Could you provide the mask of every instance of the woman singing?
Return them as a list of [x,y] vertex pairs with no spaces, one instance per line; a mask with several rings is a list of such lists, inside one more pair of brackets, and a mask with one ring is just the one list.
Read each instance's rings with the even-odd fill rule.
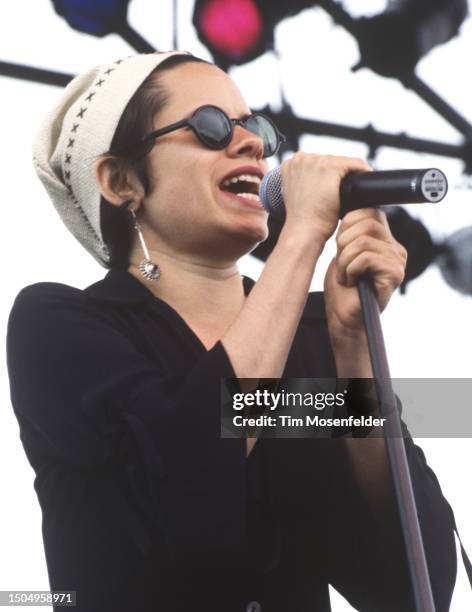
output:
[[[360,159],[297,153],[281,165],[287,221],[257,283],[241,276],[236,262],[267,238],[267,215],[258,198],[260,181],[267,171],[266,158],[277,152],[282,136],[268,118],[251,112],[232,80],[222,70],[187,53],[140,55],[93,69],[71,81],[43,126],[34,146],[35,167],[63,221],[88,251],[109,270],[105,278],[83,290],[54,282],[27,286],[18,296],[9,321],[8,360],[12,399],[26,453],[36,474],[35,487],[43,513],[43,535],[51,589],[76,591],[77,612],[329,612],[328,583],[334,585],[357,609],[366,612],[411,612],[415,609],[396,504],[393,494],[383,438],[291,439],[222,438],[220,431],[221,379],[368,378],[372,376],[355,281],[365,270],[372,273],[382,310],[403,278],[406,252],[392,237],[384,214],[372,208],[346,214],[337,231],[337,253],[326,274],[324,294],[308,292],[319,256],[338,226],[340,181],[348,172],[370,170]],[[437,612],[447,612],[455,579],[455,551],[451,511],[420,449],[405,439]]]

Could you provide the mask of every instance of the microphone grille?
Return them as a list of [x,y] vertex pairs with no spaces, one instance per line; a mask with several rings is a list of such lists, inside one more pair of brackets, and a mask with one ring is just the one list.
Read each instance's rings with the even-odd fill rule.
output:
[[276,167],[265,175],[262,181],[259,192],[260,199],[263,206],[267,212],[272,213],[283,212],[284,206],[282,191],[282,180],[279,166]]

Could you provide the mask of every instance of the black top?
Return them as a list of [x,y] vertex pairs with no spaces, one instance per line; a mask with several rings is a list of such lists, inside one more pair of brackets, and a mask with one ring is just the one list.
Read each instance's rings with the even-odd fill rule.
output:
[[[43,513],[43,535],[51,589],[77,591],[77,612],[131,611],[180,612],[245,612],[249,602],[259,602],[263,612],[329,612],[328,581],[356,608],[365,612],[414,611],[399,523],[374,514],[358,491],[341,440],[260,439],[247,460],[244,440],[220,438],[220,379],[236,376],[220,341],[209,352],[171,306],[153,296],[143,284],[124,271],[110,271],[104,279],[82,291],[62,284],[42,283],[28,287],[19,294],[11,314],[8,333],[8,362],[13,406],[20,425],[21,440],[36,475],[35,487]],[[437,611],[447,612],[457,571],[451,512],[421,450],[409,438],[406,443]],[[283,375],[289,377],[335,377],[336,372],[328,335],[322,293],[310,294]],[[254,283],[244,279],[246,294]]]

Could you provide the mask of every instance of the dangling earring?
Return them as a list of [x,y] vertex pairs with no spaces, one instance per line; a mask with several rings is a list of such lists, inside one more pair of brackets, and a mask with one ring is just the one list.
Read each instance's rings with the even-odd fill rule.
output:
[[136,214],[133,209],[130,209],[130,212],[133,217],[134,221],[134,228],[137,232],[144,254],[145,258],[139,263],[139,268],[143,276],[149,280],[154,281],[159,279],[161,274],[159,266],[150,260],[149,253],[145,243],[141,228],[137,220]]

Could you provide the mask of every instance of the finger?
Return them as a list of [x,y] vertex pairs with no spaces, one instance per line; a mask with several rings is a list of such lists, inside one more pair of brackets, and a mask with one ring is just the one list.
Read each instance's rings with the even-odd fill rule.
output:
[[348,284],[348,278],[347,271],[351,263],[364,252],[380,257],[388,259],[404,268],[406,261],[402,256],[402,254],[398,247],[397,243],[392,243],[365,235],[361,235],[350,243],[337,254],[336,259],[336,277],[339,283],[344,284]]
[[346,269],[346,282],[347,286],[353,286],[361,275],[370,272],[373,276],[375,285],[379,289],[384,289],[390,286],[392,290],[401,284],[404,278],[404,266],[395,259],[390,257],[367,251],[361,253],[349,263]]
[[367,207],[354,210],[347,213],[343,218],[340,225],[340,231],[343,231],[348,228],[365,219],[373,219],[380,223],[391,236],[391,232],[387,217],[384,211],[378,208],[372,207]]
[[324,156],[320,159],[320,163],[326,162],[337,169],[340,177],[344,178],[348,173],[367,172],[372,171],[372,168],[362,159],[353,157],[335,156]]
[[393,242],[394,239],[390,232],[386,229],[384,224],[380,222],[377,218],[370,215],[347,227],[340,226],[336,235],[336,240],[338,251],[344,249],[347,245],[363,235],[368,236],[389,242]]
[[342,156],[324,155],[299,151],[290,158],[284,161],[281,166],[282,178],[291,176],[294,171],[299,171],[300,167],[304,170],[315,167],[322,172],[324,170],[329,171],[336,170],[339,175],[344,176],[349,172],[368,171],[373,170],[365,161],[359,158]]

